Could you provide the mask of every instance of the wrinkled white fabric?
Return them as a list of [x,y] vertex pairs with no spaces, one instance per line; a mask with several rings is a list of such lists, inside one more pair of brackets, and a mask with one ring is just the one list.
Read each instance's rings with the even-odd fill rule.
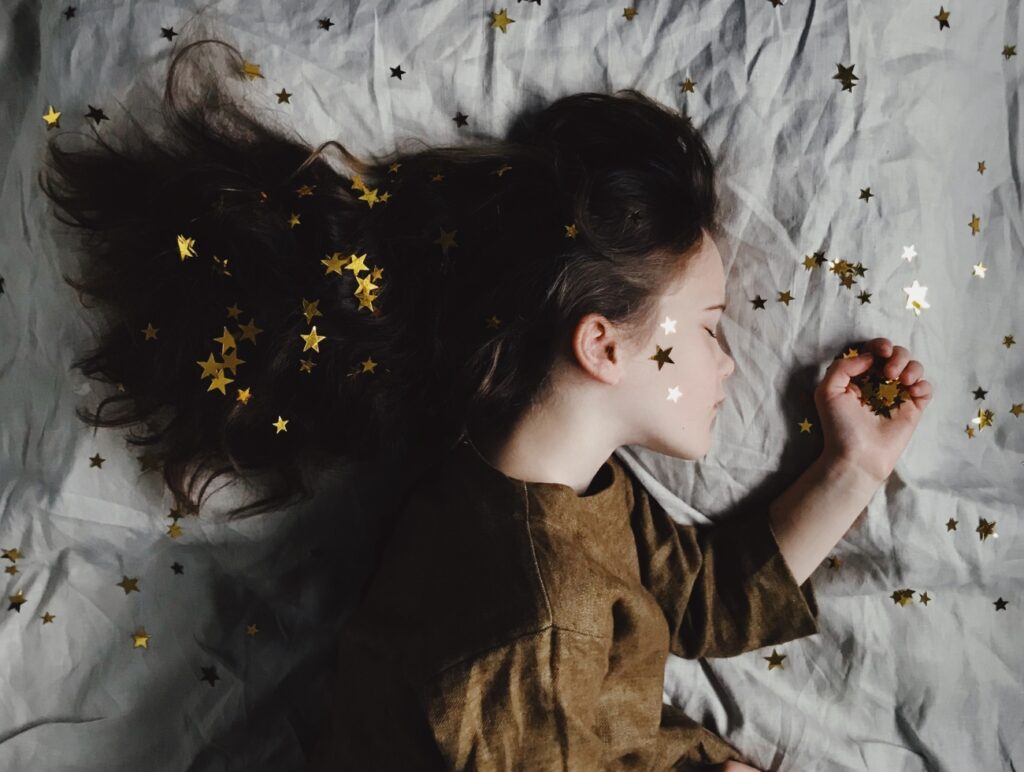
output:
[[[758,652],[723,660],[668,660],[664,696],[696,718],[734,727],[729,739],[765,769],[899,771],[1020,768],[1024,763],[1024,673],[1020,637],[1023,418],[1008,411],[1021,402],[1022,274],[1020,55],[1004,58],[1002,48],[1024,40],[1019,2],[998,0],[952,6],[949,29],[940,29],[937,5],[842,2],[643,2],[631,22],[608,3],[369,2],[82,2],[70,19],[63,4],[8,0],[0,5],[0,278],[0,549],[21,551],[16,573],[3,575],[4,596],[25,595],[19,611],[0,606],[0,770],[298,770],[325,715],[321,671],[330,665],[341,620],[363,576],[378,493],[342,476],[312,505],[235,525],[186,517],[177,540],[167,534],[169,503],[157,472],[140,472],[139,454],[120,434],[86,428],[73,413],[83,400],[95,408],[100,392],[69,367],[98,326],[59,274],[73,271],[73,257],[35,182],[49,105],[62,112],[60,132],[89,131],[84,114],[94,105],[106,111],[101,133],[116,132],[125,105],[142,118],[147,86],[160,92],[174,44],[159,35],[163,26],[182,32],[198,8],[220,24],[265,75],[250,89],[255,103],[315,144],[336,137],[355,153],[387,151],[411,137],[459,145],[479,133],[502,134],[519,106],[577,91],[609,91],[629,85],[690,114],[720,161],[721,192],[733,248],[725,252],[728,306],[721,329],[737,365],[708,456],[692,465],[629,447],[619,454],[681,522],[709,522],[752,493],[765,500],[780,491],[814,458],[821,441],[811,394],[832,357],[858,341],[886,335],[924,364],[936,396],[896,471],[836,549],[837,569],[824,564],[811,577],[821,605],[821,635],[788,644],[784,669],[769,670]],[[831,260],[862,262],[868,271],[848,290],[828,268]],[[903,287],[926,285],[928,307],[915,316]],[[834,79],[838,64],[856,67],[852,92]],[[503,34],[488,21],[503,6],[514,21]],[[914,603],[901,607],[890,596],[904,587],[915,590]],[[994,521],[1000,538],[979,539],[980,519]],[[981,408],[994,411],[994,426],[972,424]],[[802,261],[821,250],[827,261],[809,272]],[[132,646],[139,627],[151,636],[146,649]],[[138,593],[118,587],[124,576],[138,578]],[[283,88],[294,95],[286,105],[272,96]],[[211,666],[220,680],[201,680]]]

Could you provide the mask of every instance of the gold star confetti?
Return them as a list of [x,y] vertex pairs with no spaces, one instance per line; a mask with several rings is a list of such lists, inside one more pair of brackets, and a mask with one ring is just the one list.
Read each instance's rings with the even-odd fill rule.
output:
[[975,529],[979,536],[979,540],[985,542],[990,535],[993,538],[998,538],[998,533],[995,532],[996,522],[994,521],[988,521],[981,517],[979,526]]
[[440,230],[441,234],[438,239],[432,242],[441,245],[444,256],[447,257],[449,247],[457,246],[455,240],[456,231],[446,232],[442,227]]
[[7,611],[13,610],[20,613],[20,608],[27,600],[24,596],[22,591],[18,591],[16,594],[9,596],[10,605]]
[[342,257],[340,252],[335,252],[319,262],[326,267],[325,274],[335,273],[341,276],[342,275],[342,269],[346,262],[347,258]]
[[170,537],[175,539],[179,537],[183,532],[183,530],[177,522],[173,522],[168,528],[167,532]]
[[47,122],[47,130],[55,128],[60,129],[59,120],[61,113],[56,111],[52,105],[49,105],[48,112],[42,116],[43,120]]
[[246,634],[250,637],[254,637],[257,635],[258,631],[257,625],[251,624],[246,626]]
[[669,356],[673,347],[669,347],[668,349],[663,349],[656,343],[656,353],[650,357],[649,360],[657,361],[659,371],[661,370],[663,365],[667,363],[674,364],[674,362]]
[[241,72],[252,80],[265,77],[260,73],[260,65],[246,61],[245,60]]
[[196,364],[200,365],[203,370],[201,375],[201,379],[208,377],[214,377],[223,367],[223,363],[217,363],[214,355],[212,352],[205,362],[201,360],[196,361]]
[[138,578],[130,578],[126,576],[123,576],[123,580],[115,585],[121,587],[127,596],[131,591],[140,592],[137,585],[138,581]]
[[17,548],[10,549],[5,549],[0,557],[0,558],[15,561],[22,558],[23,556]]
[[151,323],[147,323],[147,327],[142,330],[145,336],[144,340],[157,339],[157,333],[159,328],[154,328]]
[[502,9],[497,13],[491,12],[492,18],[491,28],[499,28],[504,35],[507,31],[507,26],[512,23],[515,23],[515,20],[509,18],[507,15],[506,9]]
[[628,7],[623,10],[623,14],[624,18],[628,21],[632,21],[638,12],[634,7]]
[[97,453],[92,457],[90,457],[90,468],[95,467],[102,468],[102,463],[106,460]]
[[787,658],[787,655],[778,653],[774,647],[771,655],[767,657],[761,657],[769,662],[768,669],[769,671],[777,668],[780,669],[784,669],[783,661]]
[[223,333],[221,337],[212,339],[216,342],[222,343],[222,355],[228,351],[237,348],[235,340],[233,336],[229,331],[227,327],[223,327]]
[[287,431],[286,426],[289,419],[284,419],[279,415],[277,421],[272,424],[276,427],[277,431],[274,433],[279,433],[283,431]]
[[249,325],[240,325],[240,330],[242,331],[241,340],[249,340],[256,344],[256,336],[264,331],[257,327],[254,319],[250,319]]
[[354,275],[358,277],[365,270],[369,270],[365,264],[366,253],[358,256],[354,254],[350,255],[349,261],[345,267],[348,270],[352,271]]
[[148,649],[148,642],[151,637],[143,628],[139,628],[136,632],[132,633],[133,643],[133,648],[144,648]]
[[852,264],[845,260],[839,260],[837,261],[830,261],[830,272],[838,276],[841,285],[849,289],[855,284],[854,275],[863,276],[867,270],[861,263]]
[[209,682],[212,688],[214,686],[216,681],[220,678],[217,674],[215,665],[208,668],[201,668],[203,675],[200,680]]
[[[875,361],[867,371],[851,378],[851,383],[855,385],[859,391],[861,404],[870,407],[873,413],[891,419],[891,410],[908,401],[910,397],[909,389],[898,380],[888,379],[883,374],[886,361]],[[845,353],[844,358],[851,358],[860,355],[855,349]]]
[[979,409],[977,417],[971,419],[971,423],[977,424],[979,429],[980,430],[993,425],[993,420],[994,414],[991,410],[985,409]]
[[219,390],[222,394],[226,395],[226,385],[233,382],[235,380],[226,377],[223,369],[219,369],[215,377],[211,382],[207,391]]
[[240,364],[245,363],[245,360],[239,358],[236,351],[232,351],[224,355],[224,360],[223,365],[225,369],[230,369],[233,375],[236,374],[237,366]]
[[800,429],[800,433],[810,433],[813,424],[805,417],[803,421],[799,425]]
[[860,79],[852,72],[856,65],[852,65],[845,67],[841,64],[837,64],[838,72],[833,78],[841,81],[842,85],[842,90],[852,92],[854,85],[854,81]]
[[243,404],[247,404],[251,397],[251,390],[247,386],[247,388],[238,390],[236,396],[237,401]]
[[320,336],[317,333],[315,324],[309,333],[305,334],[299,334],[299,337],[306,343],[302,351],[304,352],[311,348],[319,354],[319,342],[326,339],[326,336]]
[[910,589],[895,590],[890,597],[897,604],[904,607],[912,602],[914,590]]
[[318,308],[319,300],[308,302],[303,298],[301,301],[303,309],[303,314],[306,320],[306,325],[311,324],[313,318],[317,316],[323,316],[323,314]]
[[43,624],[48,624],[53,622],[56,617],[48,612],[46,612],[41,618]]
[[189,238],[179,234],[177,237],[177,245],[182,263],[187,258],[197,256],[194,246],[196,241],[192,238]]

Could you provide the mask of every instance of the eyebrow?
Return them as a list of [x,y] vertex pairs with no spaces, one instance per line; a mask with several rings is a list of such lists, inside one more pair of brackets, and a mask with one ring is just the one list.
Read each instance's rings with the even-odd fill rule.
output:
[[725,310],[726,307],[725,304],[720,304],[712,306],[711,306],[704,309],[705,311],[709,310],[713,310],[720,309]]

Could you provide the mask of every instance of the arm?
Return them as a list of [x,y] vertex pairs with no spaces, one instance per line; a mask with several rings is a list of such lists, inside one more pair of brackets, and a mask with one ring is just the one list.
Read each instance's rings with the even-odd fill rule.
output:
[[803,583],[845,534],[883,482],[867,474],[859,468],[837,457],[823,454],[776,499],[769,504],[770,524],[784,558],[798,583]]
[[818,609],[811,581],[796,582],[770,527],[767,503],[760,503],[718,525],[699,527],[677,523],[634,477],[634,508],[631,518],[641,582],[659,604],[668,624],[670,653],[683,658],[726,657],[816,634]]

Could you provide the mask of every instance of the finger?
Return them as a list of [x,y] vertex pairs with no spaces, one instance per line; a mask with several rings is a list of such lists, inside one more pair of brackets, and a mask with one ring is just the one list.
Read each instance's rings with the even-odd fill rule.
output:
[[905,385],[909,385],[914,384],[920,380],[923,374],[924,369],[920,362],[916,360],[912,360],[903,370],[898,379]]
[[883,357],[888,357],[892,352],[892,344],[887,338],[881,337],[873,339],[866,344],[866,348],[876,354]]
[[869,352],[865,352],[858,356],[850,358],[841,357],[833,361],[827,370],[821,384],[821,389],[828,394],[837,394],[846,392],[852,378],[862,374],[873,365],[873,355]]
[[926,380],[920,380],[908,388],[908,393],[916,400],[930,400],[933,395],[933,390],[931,384]]
[[907,365],[910,360],[910,354],[909,350],[901,346],[895,346],[892,355],[882,368],[883,376],[891,380],[895,380]]

